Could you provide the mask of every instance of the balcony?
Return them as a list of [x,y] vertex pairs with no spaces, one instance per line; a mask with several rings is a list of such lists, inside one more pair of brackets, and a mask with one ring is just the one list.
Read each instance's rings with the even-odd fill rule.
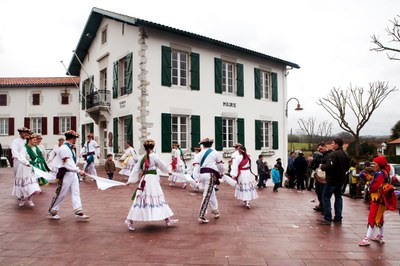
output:
[[99,122],[105,119],[107,122],[109,119],[110,114],[111,92],[108,90],[98,90],[86,95],[86,110],[90,117],[94,120],[96,124],[99,124]]

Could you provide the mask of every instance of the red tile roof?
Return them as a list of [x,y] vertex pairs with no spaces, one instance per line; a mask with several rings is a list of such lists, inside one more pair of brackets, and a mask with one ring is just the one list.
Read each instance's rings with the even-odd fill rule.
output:
[[387,143],[389,144],[400,144],[400,138],[398,139],[393,140],[389,142]]
[[69,86],[75,86],[75,84],[79,85],[80,79],[79,77],[20,77],[4,78],[0,77],[0,88],[24,87],[46,87]]

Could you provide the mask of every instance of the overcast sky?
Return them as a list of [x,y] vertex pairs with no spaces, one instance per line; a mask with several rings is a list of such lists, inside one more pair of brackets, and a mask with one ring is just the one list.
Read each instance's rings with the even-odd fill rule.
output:
[[[400,88],[400,61],[392,61],[387,59],[386,53],[372,51],[371,35],[376,34],[385,42],[389,40],[385,28],[392,25],[389,21],[400,14],[400,0],[340,0],[330,1],[312,0],[256,0],[250,1],[228,0],[208,0],[196,1],[174,0],[132,0],[128,1],[116,0],[73,0],[65,1],[43,0],[0,0],[0,77],[39,77],[64,76],[66,71],[60,60],[68,66],[92,8],[97,7],[173,27],[220,40],[299,64],[301,68],[290,70],[288,77],[288,98],[296,96],[305,110],[298,112],[292,110],[297,106],[295,101],[289,102],[289,128],[298,129],[297,119],[315,117],[317,124],[327,120],[334,122],[334,133],[342,131],[322,107],[316,104],[318,99],[326,96],[333,87],[347,88],[350,84],[368,89],[370,82],[381,81],[389,82],[389,86]],[[361,135],[389,135],[391,129],[400,118],[400,92],[397,91],[384,101],[361,132]]]

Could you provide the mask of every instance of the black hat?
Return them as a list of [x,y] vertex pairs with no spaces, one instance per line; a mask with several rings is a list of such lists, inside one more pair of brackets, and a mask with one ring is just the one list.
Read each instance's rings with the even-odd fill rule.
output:
[[282,158],[278,158],[277,160],[276,158],[276,161],[280,161],[281,159]]
[[211,138],[207,138],[209,137],[201,139],[201,141],[197,144],[200,145],[206,143],[212,143],[215,141]]

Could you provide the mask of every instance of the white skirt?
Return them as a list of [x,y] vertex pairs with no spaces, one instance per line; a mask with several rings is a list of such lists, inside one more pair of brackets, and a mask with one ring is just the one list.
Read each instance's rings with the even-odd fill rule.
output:
[[256,189],[256,184],[254,175],[248,170],[243,170],[245,171],[241,171],[241,173],[239,177],[238,176],[238,181],[235,188],[235,197],[240,200],[246,201],[253,200],[258,198],[258,195]]
[[12,193],[12,195],[21,198],[26,198],[32,196],[33,194],[37,194],[41,192],[40,186],[39,186],[37,177],[35,175],[32,167],[28,167],[22,164],[20,164],[17,170],[16,176]]
[[128,176],[129,177],[131,172],[135,165],[135,161],[133,157],[130,157],[127,164],[123,166],[121,170],[120,169],[119,174]]
[[165,199],[162,189],[160,185],[159,176],[155,175],[147,174],[139,181],[139,187],[143,179],[146,181],[143,191],[137,190],[136,196],[127,217],[128,220],[139,221],[160,221],[170,217],[174,215],[168,204]]

